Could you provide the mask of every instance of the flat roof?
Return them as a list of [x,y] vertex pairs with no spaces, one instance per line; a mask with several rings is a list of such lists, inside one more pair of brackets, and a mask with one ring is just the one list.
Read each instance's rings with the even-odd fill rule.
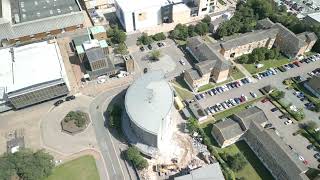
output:
[[11,0],[11,12],[13,21],[12,22],[18,24],[16,23],[21,23],[35,20],[54,16],[66,14],[80,11],[80,8],[78,4],[77,0]]
[[169,1],[167,0],[115,0],[118,5],[120,6],[123,11],[133,11],[145,9],[149,7],[158,6],[160,7],[165,5],[169,4]]
[[103,26],[94,26],[90,28],[91,33],[94,35],[94,34],[103,33],[104,32],[105,34],[106,30]]
[[0,87],[4,87],[6,89],[6,93],[8,93],[30,87],[39,84],[51,81],[58,80],[63,78],[63,64],[59,48],[56,42],[50,42],[44,41],[23,46],[10,48],[0,49],[0,55],[1,59],[0,64]]
[[158,134],[159,130],[162,125],[163,119],[166,118],[171,109],[173,105],[173,92],[169,84],[164,77],[164,72],[160,71],[149,72],[145,74],[134,82],[128,89],[126,93],[125,101],[125,105],[127,113],[131,120],[138,126],[146,131],[150,132],[154,134]]

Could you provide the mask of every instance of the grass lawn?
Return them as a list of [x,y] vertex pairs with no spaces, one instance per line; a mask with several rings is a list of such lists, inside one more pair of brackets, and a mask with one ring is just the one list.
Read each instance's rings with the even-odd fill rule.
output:
[[46,180],[89,180],[87,179],[94,180],[100,180],[99,176],[95,161],[95,160],[92,156],[88,155],[86,155],[65,163],[54,168],[53,171],[52,175],[45,179]]
[[230,76],[235,80],[240,79],[245,77],[245,75],[237,68],[235,67],[231,69]]
[[204,85],[198,88],[198,92],[202,92],[213,88],[215,87],[215,85],[211,83]]
[[193,98],[193,94],[189,91],[184,89],[182,89],[178,87],[173,86],[179,97],[184,100],[188,99],[192,99]]
[[255,64],[242,64],[247,70],[249,72],[252,74],[256,74],[257,73],[265,70],[272,67],[275,68],[273,67],[278,67],[287,63],[290,62],[289,59],[285,58],[282,58],[278,60],[267,60],[258,62],[261,64],[264,64],[264,66],[260,68],[256,68]]

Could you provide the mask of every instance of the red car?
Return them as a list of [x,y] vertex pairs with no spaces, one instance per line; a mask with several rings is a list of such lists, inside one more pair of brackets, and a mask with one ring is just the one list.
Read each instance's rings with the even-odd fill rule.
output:
[[270,101],[266,98],[260,101],[263,103],[264,103],[268,101]]

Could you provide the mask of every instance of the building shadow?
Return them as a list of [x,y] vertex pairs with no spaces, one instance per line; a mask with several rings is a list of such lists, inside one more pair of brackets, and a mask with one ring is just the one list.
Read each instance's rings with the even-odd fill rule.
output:
[[104,124],[105,128],[108,128],[109,131],[112,136],[122,143],[127,143],[127,142],[121,128],[121,117],[117,118],[120,122],[114,122],[120,125],[119,127],[112,127],[110,124],[110,111],[111,111],[113,107],[117,106],[121,108],[121,111],[125,111],[124,102],[124,101],[126,90],[123,90],[113,98],[106,109],[103,114],[105,119]]

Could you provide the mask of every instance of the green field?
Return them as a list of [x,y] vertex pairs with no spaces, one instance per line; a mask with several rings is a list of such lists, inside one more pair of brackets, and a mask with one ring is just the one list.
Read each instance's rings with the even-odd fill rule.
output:
[[92,156],[88,155],[86,155],[65,163],[56,167],[53,169],[53,173],[47,178],[44,180],[94,180],[98,180],[100,179],[96,165],[95,160]]
[[252,74],[256,74],[257,73],[265,70],[269,68],[274,67],[272,68],[278,67],[282,65],[286,64],[291,61],[288,60],[290,59],[282,58],[283,59],[275,60],[266,60],[258,62],[261,64],[264,64],[264,66],[260,68],[256,68],[256,64],[242,64],[247,70],[249,72]]

